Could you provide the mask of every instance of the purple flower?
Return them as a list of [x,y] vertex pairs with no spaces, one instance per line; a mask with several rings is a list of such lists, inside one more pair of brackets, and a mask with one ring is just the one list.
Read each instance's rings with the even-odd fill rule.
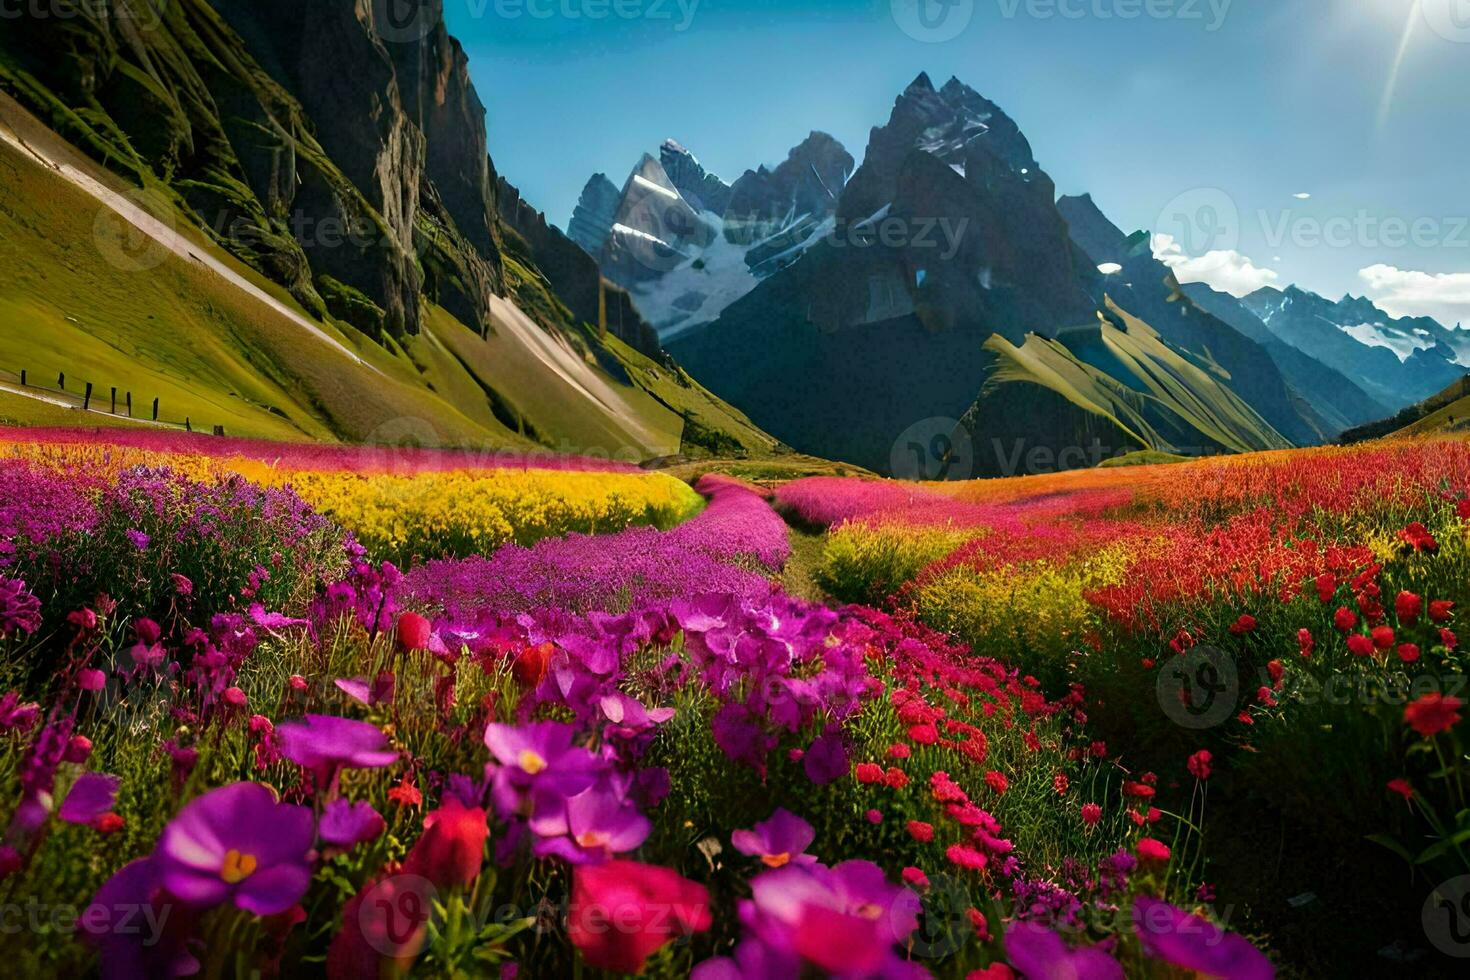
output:
[[1123,980],[1125,974],[1118,962],[1106,952],[1096,947],[1084,947],[1074,950],[1070,949],[1060,935],[1035,923],[1014,923],[1006,932],[1004,940],[1006,954],[1010,965],[1029,978],[1040,980]]
[[366,801],[352,803],[339,797],[327,804],[323,811],[318,830],[321,838],[326,843],[349,849],[359,844],[376,839],[387,827],[381,815]]
[[585,749],[572,744],[578,732],[573,726],[553,721],[546,721],[520,726],[493,724],[487,725],[484,740],[498,766],[494,774],[492,798],[501,817],[508,817],[522,812],[530,800],[530,791],[569,798],[587,790],[606,765]]
[[300,720],[282,723],[275,729],[282,756],[311,771],[316,776],[318,789],[330,792],[341,770],[349,768],[377,768],[393,765],[400,755],[390,748],[383,732],[370,723],[338,717],[308,714]]
[[1157,899],[1140,895],[1133,907],[1134,928],[1148,957],[1199,974],[1239,980],[1270,980],[1276,973],[1267,957],[1241,936],[1227,932],[1213,922]]
[[12,691],[0,696],[0,734],[16,731],[24,733],[31,729],[39,717],[39,705],[32,702],[22,703],[18,692]]
[[100,953],[102,976],[107,980],[114,978],[159,978],[166,980],[195,975],[201,964],[186,950],[195,917],[192,910],[179,908],[162,889],[158,863],[152,857],[133,861],[119,870],[97,891],[85,912],[77,921],[86,942]]
[[537,857],[558,856],[573,864],[598,863],[634,850],[646,840],[652,825],[609,779],[566,800],[546,790],[537,789],[530,829],[539,838],[533,849]]
[[758,858],[769,868],[776,869],[792,864],[815,864],[817,858],[804,852],[814,841],[815,833],[810,824],[781,807],[768,820],[758,823],[751,830],[735,830],[731,836],[732,845],[741,853]]
[[228,902],[263,917],[286,911],[301,899],[310,883],[312,870],[308,857],[314,842],[315,828],[310,809],[279,803],[273,791],[258,783],[240,782],[210,791],[187,804],[163,830],[154,855],[162,888],[186,904],[207,909]]
[[343,678],[335,681],[335,686],[354,700],[368,707],[373,707],[379,704],[392,701],[396,685],[396,676],[390,672],[382,672],[370,683],[366,677]]
[[59,818],[65,822],[82,825],[91,825],[100,817],[112,809],[121,780],[118,776],[95,773],[84,773],[73,783],[58,813]]
[[0,577],[0,639],[9,638],[17,632],[33,633],[42,626],[41,605],[39,599],[28,590],[25,581]]
[[129,541],[138,551],[144,551],[149,547],[151,540],[149,536],[140,530],[134,529],[127,529],[125,535]]
[[803,756],[803,765],[808,778],[817,786],[829,784],[848,774],[850,766],[847,752],[839,732],[829,731],[815,739]]
[[777,954],[797,958],[837,977],[904,973],[904,965],[893,949],[916,929],[921,905],[919,897],[905,886],[889,884],[881,868],[871,862],[856,860],[833,866],[790,864],[783,868],[761,874],[751,882],[752,901],[741,914],[756,938]]

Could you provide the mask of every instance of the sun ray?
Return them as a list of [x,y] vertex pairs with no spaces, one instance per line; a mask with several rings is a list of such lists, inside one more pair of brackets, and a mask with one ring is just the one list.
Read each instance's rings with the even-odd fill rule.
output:
[[1393,101],[1402,67],[1405,61],[1421,11],[1422,0],[1413,0],[1408,12],[1408,16],[1385,88],[1377,116],[1377,127],[1381,130],[1386,124],[1392,108]]

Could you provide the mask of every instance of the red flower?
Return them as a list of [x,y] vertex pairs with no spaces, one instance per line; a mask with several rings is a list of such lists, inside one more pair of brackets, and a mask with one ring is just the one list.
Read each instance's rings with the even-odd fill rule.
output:
[[1187,761],[1187,770],[1198,780],[1207,780],[1211,774],[1212,753],[1202,749],[1190,756]]
[[432,629],[430,621],[422,615],[412,612],[406,612],[400,615],[397,624],[397,642],[400,649],[410,653],[426,650],[429,645]]
[[1320,601],[1325,605],[1332,600],[1337,588],[1337,580],[1331,573],[1323,573],[1316,579],[1316,587]]
[[912,751],[910,747],[905,743],[895,743],[888,748],[888,754],[891,758],[898,759],[907,759],[911,757]]
[[1414,552],[1424,552],[1430,554],[1437,552],[1438,548],[1438,543],[1423,524],[1415,521],[1399,532],[1399,536],[1409,547]]
[[1393,628],[1386,626],[1380,626],[1372,629],[1372,641],[1375,648],[1379,650],[1386,650],[1392,648],[1395,642],[1395,634]]
[[410,806],[418,806],[422,804],[422,792],[415,786],[410,775],[404,775],[397,785],[389,789],[387,795],[389,799],[401,807]]
[[911,887],[921,892],[927,890],[930,884],[928,877],[922,870],[916,867],[905,867],[902,872],[902,880]]
[[1242,614],[1234,624],[1228,629],[1232,634],[1239,635],[1243,635],[1254,631],[1257,627],[1257,620],[1252,616],[1248,614]]
[[649,956],[670,941],[708,930],[713,925],[707,888],[683,878],[671,869],[615,859],[601,864],[578,865],[573,872],[572,901],[568,918],[568,935],[590,966],[617,973],[640,974]]
[[1053,786],[1054,790],[1058,796],[1065,796],[1070,787],[1070,782],[1068,777],[1065,773],[1057,772],[1053,778]]
[[1447,600],[1436,600],[1429,603],[1429,617],[1435,624],[1442,624],[1451,618],[1454,602]]
[[1405,707],[1405,722],[1424,738],[1430,738],[1451,728],[1461,720],[1458,711],[1464,704],[1457,698],[1436,693],[1430,693],[1419,698]]
[[535,646],[529,646],[520,651],[512,666],[512,672],[517,681],[527,688],[535,688],[545,676],[555,650],[554,644],[546,643]]
[[1423,601],[1421,597],[1408,591],[1401,591],[1395,599],[1395,611],[1401,625],[1412,625],[1418,621],[1423,610]]
[[449,796],[439,809],[425,816],[425,830],[404,861],[406,873],[419,875],[440,887],[446,888],[470,884],[479,874],[482,866],[484,845],[488,832],[486,813],[482,809],[465,807],[455,798]]
[[1162,842],[1152,838],[1142,838],[1138,843],[1136,848],[1137,854],[1141,862],[1163,864],[1169,861],[1171,854],[1169,847]]
[[1274,659],[1268,662],[1267,667],[1268,674],[1276,687],[1280,688],[1284,678],[1284,666],[1281,660]]
[[1148,799],[1154,797],[1156,791],[1153,787],[1140,782],[1129,781],[1125,781],[1122,788],[1124,795],[1142,799]]
[[933,724],[926,723],[911,727],[908,731],[909,738],[918,744],[927,746],[936,744],[939,739],[939,732]]
[[1298,631],[1298,640],[1302,658],[1308,658],[1314,650],[1315,642],[1310,630],[1303,628]]
[[995,963],[987,967],[969,972],[964,980],[1014,980],[1015,974],[1011,967],[1003,963]]
[[910,820],[906,825],[907,832],[918,842],[926,844],[931,842],[934,838],[934,827],[928,823],[914,820]]
[[1008,790],[1008,778],[1003,774],[994,770],[990,770],[985,773],[984,778],[988,786],[998,795],[1002,795]]
[[125,825],[125,819],[114,812],[107,812],[97,818],[93,825],[98,832],[104,835],[108,835],[121,830]]
[[967,845],[957,844],[949,847],[946,851],[946,856],[951,863],[960,868],[970,870],[982,870],[988,865],[988,858],[981,852]]
[[1334,625],[1340,632],[1347,633],[1356,627],[1358,620],[1357,615],[1351,610],[1346,607],[1340,607],[1334,615]]
[[872,763],[859,763],[855,769],[855,774],[858,781],[865,785],[881,783],[884,778],[884,770],[879,766]]
[[1374,642],[1368,637],[1361,634],[1354,634],[1347,639],[1348,650],[1355,656],[1371,656],[1374,651]]
[[892,789],[898,790],[907,786],[910,780],[906,773],[902,769],[895,767],[890,767],[884,774],[883,781],[885,785]]
[[1458,642],[1457,635],[1452,631],[1448,629],[1440,629],[1441,644],[1449,651],[1453,651],[1457,648]]
[[1102,814],[1102,809],[1097,803],[1086,803],[1081,808],[1081,818],[1084,824],[1089,827],[1095,826],[1100,822]]
[[1411,785],[1404,778],[1397,778],[1387,782],[1387,787],[1390,791],[1399,795],[1406,801],[1410,801],[1414,795],[1414,791]]
[[1412,663],[1416,662],[1420,659],[1421,653],[1419,646],[1411,643],[1403,643],[1398,648],[1398,655],[1401,661],[1405,663]]

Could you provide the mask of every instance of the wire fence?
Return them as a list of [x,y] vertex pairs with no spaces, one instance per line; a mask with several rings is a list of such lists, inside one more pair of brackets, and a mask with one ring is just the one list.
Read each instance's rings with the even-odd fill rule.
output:
[[113,386],[101,387],[92,382],[68,378],[64,372],[40,377],[23,368],[17,373],[0,368],[0,387],[25,397],[30,397],[59,407],[127,419],[143,424],[185,431],[210,431],[222,437],[226,432],[221,424],[206,430],[196,428],[191,418],[186,416],[181,420],[166,418],[161,413],[163,406],[159,397],[135,399],[132,391]]

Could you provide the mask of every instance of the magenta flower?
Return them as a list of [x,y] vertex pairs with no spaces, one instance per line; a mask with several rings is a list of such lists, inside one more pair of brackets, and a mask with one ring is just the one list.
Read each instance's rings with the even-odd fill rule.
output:
[[816,785],[826,785],[846,776],[849,770],[849,758],[840,734],[836,732],[828,732],[815,739],[803,757],[803,765],[808,778]]
[[573,864],[599,863],[635,850],[647,839],[651,829],[650,821],[609,781],[604,781],[567,800],[550,791],[538,789],[534,795],[535,803],[530,828],[538,838],[533,850],[538,857],[557,856]]
[[144,551],[149,547],[151,540],[149,536],[140,530],[134,529],[129,529],[124,533],[128,540],[137,550]]
[[1060,935],[1035,923],[1018,922],[1011,925],[1003,938],[1009,964],[1026,977],[1049,978],[1065,977],[1069,980],[1124,980],[1124,972],[1116,960],[1103,950],[1093,947],[1070,949]]
[[162,889],[157,862],[152,857],[133,861],[116,872],[93,896],[91,903],[77,922],[84,934],[84,940],[100,954],[102,977],[107,978],[157,978],[164,980],[195,975],[201,965],[188,951],[195,915],[192,910],[179,908]]
[[301,899],[311,882],[312,870],[308,856],[315,841],[314,817],[307,808],[279,803],[273,791],[258,783],[240,782],[210,791],[187,804],[162,831],[154,856],[162,888],[186,904],[207,909],[228,902],[262,917],[287,911]]
[[1227,932],[1213,922],[1157,899],[1141,896],[1135,902],[1133,911],[1134,927],[1146,954],[1151,958],[1201,975],[1225,977],[1235,980],[1270,980],[1276,973],[1268,958],[1243,937]]
[[731,836],[732,845],[741,853],[758,858],[769,868],[776,869],[792,864],[815,864],[818,858],[805,852],[815,839],[815,833],[810,824],[783,808],[778,808],[768,820],[758,823],[751,830],[735,830]]
[[795,956],[829,974],[844,976],[870,976],[903,969],[903,963],[894,949],[917,928],[921,903],[919,897],[905,886],[889,884],[881,868],[870,862],[853,859],[829,869],[822,865],[791,865],[759,875],[751,882],[752,902],[741,918],[752,926],[756,937],[778,955]]
[[34,726],[40,715],[39,705],[33,702],[21,702],[19,693],[12,691],[0,696],[0,734],[16,731],[23,733],[27,732]]
[[23,580],[0,578],[0,639],[8,638],[17,632],[33,633],[42,626],[41,605],[39,599],[28,590]]
[[520,726],[493,724],[487,726],[484,739],[497,765],[493,781],[492,798],[502,817],[523,812],[530,801],[530,791],[569,798],[587,790],[606,765],[585,749],[572,743],[578,732],[573,726],[553,721],[546,721]]
[[385,831],[386,825],[381,815],[366,800],[355,803],[339,798],[327,804],[323,811],[319,826],[319,835],[324,842],[346,849],[376,839]]
[[73,783],[58,813],[58,818],[65,822],[81,825],[91,825],[104,814],[112,810],[121,780],[118,776],[95,773],[84,773]]
[[314,773],[319,790],[330,790],[342,770],[350,768],[377,768],[391,765],[398,760],[399,754],[390,748],[383,732],[370,723],[338,717],[308,714],[300,720],[283,723],[276,727],[276,735],[281,755]]

